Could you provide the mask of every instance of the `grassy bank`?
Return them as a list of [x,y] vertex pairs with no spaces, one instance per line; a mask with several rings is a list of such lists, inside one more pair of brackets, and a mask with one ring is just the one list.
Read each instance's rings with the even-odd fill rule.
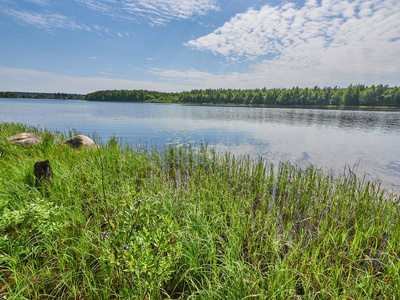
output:
[[[336,179],[315,169],[300,170],[289,164],[282,163],[276,168],[267,168],[264,162],[213,153],[205,148],[172,147],[161,153],[151,149],[135,149],[119,144],[114,138],[98,149],[75,149],[55,145],[72,134],[57,134],[16,124],[0,124],[0,299],[282,299],[397,299],[400,291],[400,232],[397,197],[381,189],[379,185],[360,181],[350,172]],[[54,176],[52,182],[36,188],[33,172],[34,162],[49,159]],[[43,144],[29,148],[22,148],[8,142],[7,137],[25,131],[36,133],[44,139]]]

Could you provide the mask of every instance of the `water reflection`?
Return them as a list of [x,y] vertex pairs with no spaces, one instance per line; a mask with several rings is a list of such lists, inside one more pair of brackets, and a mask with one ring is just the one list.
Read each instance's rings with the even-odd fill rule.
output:
[[358,111],[330,110],[322,110],[314,109],[310,110],[298,109],[270,108],[224,107],[215,108],[213,107],[207,107],[189,106],[190,108],[184,111],[181,117],[194,120],[199,119],[213,121],[242,121],[258,123],[283,124],[293,126],[323,126],[334,127],[346,130],[353,129],[367,131],[378,129],[382,129],[385,131],[400,131],[400,127],[399,112]]

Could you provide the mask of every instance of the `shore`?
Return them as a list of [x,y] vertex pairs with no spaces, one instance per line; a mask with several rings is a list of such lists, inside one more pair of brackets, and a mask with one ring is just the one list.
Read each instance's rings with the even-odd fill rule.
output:
[[[338,178],[312,167],[302,170],[284,162],[271,169],[262,161],[216,153],[201,145],[197,147],[169,147],[161,152],[154,149],[131,148],[112,139],[98,148],[78,149],[57,145],[73,133],[55,133],[18,124],[1,123],[0,128],[0,298],[11,299],[275,299],[396,299],[400,292],[400,225],[398,221],[399,197],[382,188],[378,183],[360,181],[350,170]],[[42,144],[24,148],[7,141],[8,137],[23,132],[32,132],[44,139]],[[33,169],[35,162],[49,160],[53,178],[41,186],[36,185]]]

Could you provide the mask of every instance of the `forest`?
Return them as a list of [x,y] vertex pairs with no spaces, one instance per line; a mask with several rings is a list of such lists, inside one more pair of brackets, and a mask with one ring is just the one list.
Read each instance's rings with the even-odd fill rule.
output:
[[56,93],[44,93],[24,92],[16,92],[19,98],[24,98],[45,99],[50,99],[71,100],[83,100],[85,97],[85,95],[81,94],[61,93],[60,92]]
[[250,90],[232,89],[216,89],[194,90],[188,92],[176,93],[166,93],[142,90],[111,90],[99,91],[92,93],[86,95],[85,99],[91,101],[123,101],[146,102],[181,103],[204,104],[221,104],[244,105],[277,106],[358,106],[376,107],[379,106],[400,107],[400,88],[381,85],[373,86],[368,87],[364,85],[350,85],[348,88],[328,87],[301,88],[297,87],[289,89],[254,89]]
[[18,98],[18,95],[16,93],[12,92],[0,92],[0,98]]
[[167,93],[151,91],[143,90],[106,90],[104,91],[99,91],[92,93],[86,95],[85,100],[94,101],[121,101],[144,102],[160,102],[165,103],[182,102],[179,100],[182,93]]
[[14,92],[0,92],[0,98],[24,98],[47,99],[58,99],[102,101],[141,102],[164,103],[211,104],[222,105],[233,105],[278,106],[308,106],[327,107],[331,106],[338,107],[400,107],[400,87],[391,87],[382,84],[377,86],[351,85],[347,88],[331,87],[327,87],[321,88],[317,86],[313,88],[302,88],[296,87],[289,89],[269,89],[265,88],[259,89],[203,89],[182,92],[180,93],[171,93],[141,90],[108,90],[98,91],[85,95],[79,94],[57,93],[36,93]]
[[86,96],[82,94],[60,93],[60,92],[56,93],[52,93],[32,92],[12,92],[6,91],[8,92],[0,92],[0,98],[18,98],[39,99],[50,99],[71,100],[83,100]]

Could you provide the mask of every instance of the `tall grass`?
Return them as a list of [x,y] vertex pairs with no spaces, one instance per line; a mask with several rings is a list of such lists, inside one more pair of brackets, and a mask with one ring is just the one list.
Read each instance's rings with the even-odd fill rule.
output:
[[[360,180],[350,170],[337,178],[311,167],[303,170],[285,162],[273,168],[261,160],[216,153],[202,145],[198,147],[184,146],[168,147],[162,152],[152,149],[132,148],[112,138],[98,149],[74,149],[56,144],[76,133],[55,133],[19,124],[0,124],[0,298],[9,299],[276,299],[398,299],[400,287],[400,231],[398,219],[398,196],[386,191],[377,183]],[[54,175],[53,181],[40,189],[36,188],[33,173],[34,162],[49,159]],[[25,131],[34,132],[43,138],[44,144],[28,148],[19,147],[7,141],[7,137]]]

